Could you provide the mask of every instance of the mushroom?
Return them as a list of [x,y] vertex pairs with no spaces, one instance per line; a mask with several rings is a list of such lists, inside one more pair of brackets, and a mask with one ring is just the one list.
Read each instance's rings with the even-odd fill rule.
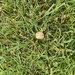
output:
[[36,38],[39,39],[43,39],[44,37],[44,33],[42,32],[37,32],[36,34]]

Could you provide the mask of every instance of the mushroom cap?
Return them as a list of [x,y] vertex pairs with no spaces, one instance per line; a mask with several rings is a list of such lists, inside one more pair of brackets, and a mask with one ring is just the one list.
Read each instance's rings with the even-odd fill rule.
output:
[[36,38],[39,39],[43,39],[44,37],[44,33],[42,32],[37,32],[36,34]]

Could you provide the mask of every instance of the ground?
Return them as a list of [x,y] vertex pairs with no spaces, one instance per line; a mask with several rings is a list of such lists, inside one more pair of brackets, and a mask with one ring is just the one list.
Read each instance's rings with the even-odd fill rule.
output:
[[[0,75],[75,75],[75,0],[0,0]],[[42,39],[37,39],[35,34],[38,32],[43,32],[44,34],[44,38]]]

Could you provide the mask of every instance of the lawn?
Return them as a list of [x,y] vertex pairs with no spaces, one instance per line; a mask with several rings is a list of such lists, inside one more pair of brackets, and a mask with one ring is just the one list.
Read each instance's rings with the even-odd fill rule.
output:
[[[75,0],[0,0],[0,75],[75,75]],[[44,34],[44,38],[42,39],[38,39],[36,38],[36,34],[37,32],[41,32]]]

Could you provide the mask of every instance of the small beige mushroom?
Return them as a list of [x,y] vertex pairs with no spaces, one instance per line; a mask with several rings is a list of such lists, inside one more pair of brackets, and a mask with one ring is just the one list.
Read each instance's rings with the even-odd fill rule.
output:
[[44,33],[42,32],[37,32],[36,34],[36,38],[39,39],[43,39],[44,37]]
[[10,51],[10,54],[14,55],[14,51]]

